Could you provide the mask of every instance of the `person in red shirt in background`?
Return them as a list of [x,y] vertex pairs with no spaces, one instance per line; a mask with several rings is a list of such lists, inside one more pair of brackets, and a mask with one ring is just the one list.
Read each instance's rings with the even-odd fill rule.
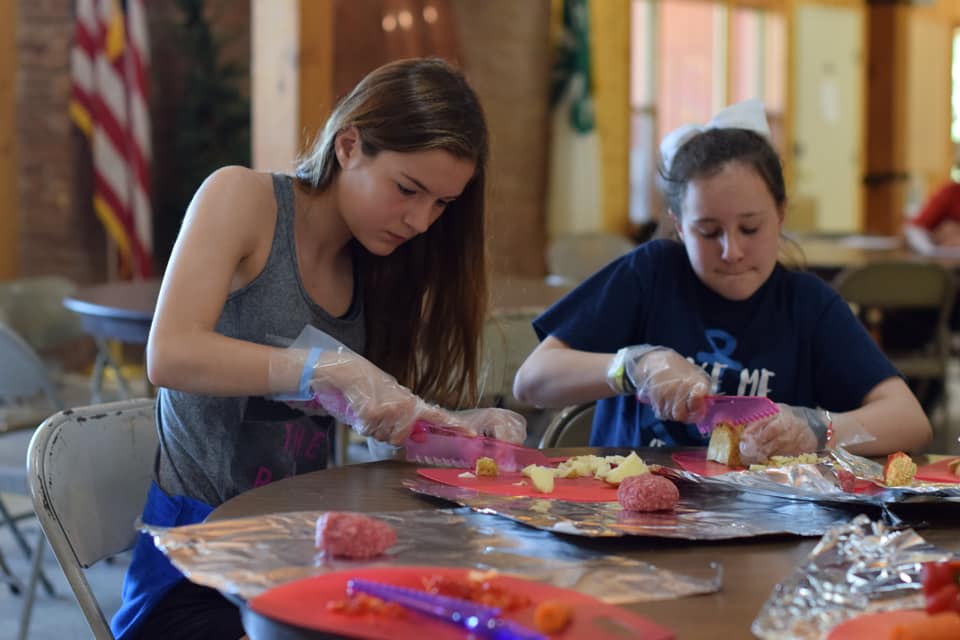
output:
[[960,183],[949,182],[938,190],[925,204],[915,217],[909,223],[927,230],[931,239],[936,245],[960,247]]
[[[904,228],[908,246],[921,254],[932,255],[938,247],[960,248],[960,183],[949,181],[934,193]],[[901,310],[890,312],[886,315],[896,314],[895,322],[884,322],[891,328],[884,332],[884,343],[888,348],[901,349],[919,348],[934,329],[938,321],[936,312],[925,310]],[[928,415],[935,409],[943,394],[943,380],[928,381],[908,380],[908,384],[917,396]],[[951,332],[955,335],[960,335],[960,296],[953,305],[949,322]],[[926,234],[912,234],[911,227],[914,231],[921,230]]]

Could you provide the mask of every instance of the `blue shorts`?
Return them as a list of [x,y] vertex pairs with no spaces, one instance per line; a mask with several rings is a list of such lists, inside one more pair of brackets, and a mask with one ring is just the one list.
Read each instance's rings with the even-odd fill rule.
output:
[[[154,544],[152,536],[141,531],[134,547],[131,562],[123,582],[121,606],[111,621],[111,630],[118,640],[136,637],[139,626],[145,621],[151,611],[168,592],[185,578]],[[152,482],[142,516],[143,523],[158,526],[171,527],[198,523],[203,521],[214,508],[193,498],[168,496],[157,484]]]

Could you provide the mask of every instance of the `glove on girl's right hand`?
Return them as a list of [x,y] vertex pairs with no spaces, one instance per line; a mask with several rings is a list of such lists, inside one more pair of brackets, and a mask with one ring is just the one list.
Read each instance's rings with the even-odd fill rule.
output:
[[702,369],[671,349],[663,347],[650,348],[647,344],[628,348],[625,360],[626,372],[635,387],[638,400],[651,405],[656,416],[661,419],[689,423],[694,422],[701,417],[705,408],[705,397],[709,394],[711,383],[709,376]]

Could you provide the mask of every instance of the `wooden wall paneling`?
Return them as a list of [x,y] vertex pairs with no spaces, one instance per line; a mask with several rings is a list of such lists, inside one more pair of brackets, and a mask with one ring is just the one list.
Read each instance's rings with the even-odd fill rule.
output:
[[388,61],[413,57],[436,56],[457,64],[460,60],[460,50],[457,40],[456,16],[450,0],[369,0],[365,2],[350,0],[335,0],[334,31],[335,42],[333,87],[335,100],[344,97],[364,75]]
[[868,98],[867,171],[865,181],[867,208],[865,231],[872,233],[899,234],[908,206],[922,204],[909,199],[919,200],[947,180],[952,160],[952,144],[950,140],[950,67],[953,27],[956,23],[955,6],[947,0],[925,6],[869,5],[870,44]]
[[791,35],[794,31],[795,12],[792,5],[783,7],[784,23],[784,31],[786,39],[785,53],[786,75],[786,81],[784,85],[784,105],[782,117],[783,137],[783,151],[781,155],[784,177],[788,195],[788,207],[792,207],[790,196],[794,182],[794,146],[795,142],[794,127],[794,115],[793,108],[795,97],[794,62],[797,54],[794,39]]
[[952,161],[952,144],[950,140],[951,108],[951,78],[952,24],[943,16],[930,9],[926,11],[916,10],[910,13],[906,28],[908,57],[905,78],[907,104],[906,123],[906,165],[919,181],[923,192],[928,194],[948,180]]
[[485,0],[453,0],[457,29],[467,74],[483,102],[491,134],[491,162],[488,174],[487,211],[488,249],[492,271],[531,277],[545,275],[546,216],[545,210],[548,140],[548,102],[551,61],[550,42],[550,0]]
[[13,278],[19,275],[19,224],[20,214],[17,181],[18,165],[16,138],[16,89],[17,67],[16,42],[17,2],[0,2],[0,280]]
[[906,196],[907,176],[905,137],[907,112],[904,79],[907,70],[905,21],[904,8],[891,5],[871,5],[868,9],[868,43],[867,126],[867,166],[864,184],[866,211],[864,229],[867,233],[885,234],[898,233]]
[[300,149],[305,151],[320,133],[334,105],[335,100],[333,87],[334,69],[333,63],[335,31],[334,25],[335,9],[333,1],[327,0],[321,2],[300,0],[299,7],[298,99],[298,114]]
[[630,0],[607,0],[590,5],[590,33],[594,54],[591,67],[595,85],[595,102],[597,129],[600,145],[601,180],[601,223],[604,230],[625,234],[629,233],[629,208],[630,178],[629,173],[630,137],[630,21],[624,17],[630,15]]
[[385,17],[385,0],[358,2],[351,0],[335,0],[335,16],[333,84],[334,99],[338,100],[345,96],[364,75],[389,60],[383,21]]

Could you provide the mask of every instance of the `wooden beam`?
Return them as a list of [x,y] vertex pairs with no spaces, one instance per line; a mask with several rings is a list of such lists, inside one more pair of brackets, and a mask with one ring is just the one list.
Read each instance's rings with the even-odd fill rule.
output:
[[16,131],[16,86],[17,64],[16,38],[17,2],[0,2],[0,279],[16,278],[19,274],[19,211],[18,180],[19,170],[17,158]]
[[334,17],[335,19],[335,0],[301,0],[299,10],[299,96],[298,100],[300,144],[301,149],[306,149],[320,132],[337,99],[333,89],[333,62],[335,43]]
[[300,145],[298,89],[299,77],[298,67],[299,47],[299,12],[303,4],[311,4],[310,0],[251,0],[251,115],[252,165],[255,169],[269,171],[289,171]]
[[628,0],[606,0],[591,5],[589,26],[592,49],[591,71],[594,80],[597,133],[600,141],[601,187],[601,199],[600,226],[607,231],[626,234],[629,230],[629,196],[630,112],[630,21],[623,17],[631,15]]

